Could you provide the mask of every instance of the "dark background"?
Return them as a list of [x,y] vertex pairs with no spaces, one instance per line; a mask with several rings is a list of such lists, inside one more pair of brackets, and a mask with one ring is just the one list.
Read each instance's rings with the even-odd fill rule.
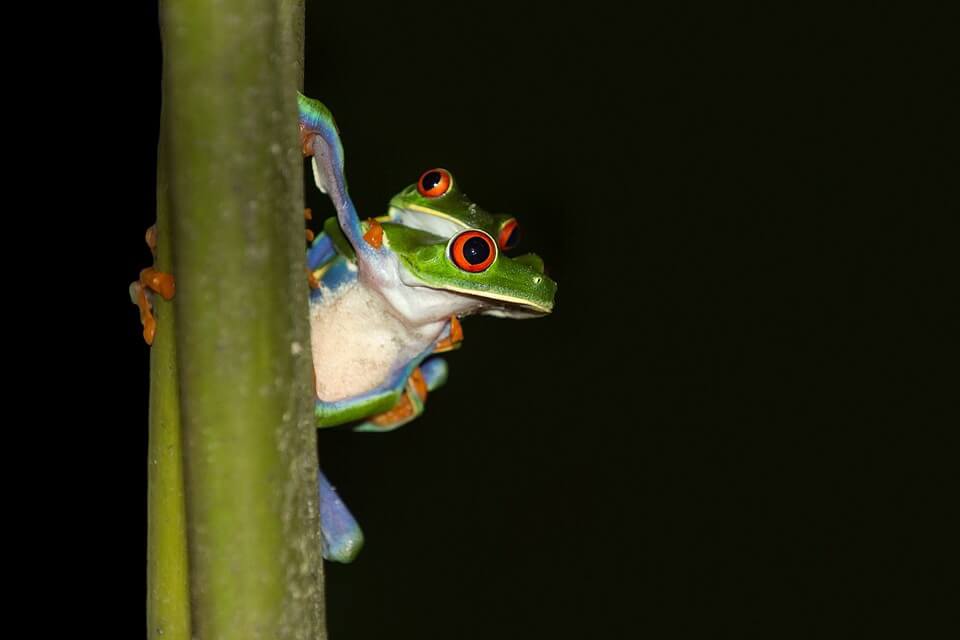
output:
[[[481,207],[515,213],[525,229],[524,249],[539,252],[559,286],[555,314],[533,321],[468,318],[464,348],[450,355],[451,378],[418,421],[386,436],[320,431],[321,463],[366,530],[367,546],[352,566],[326,565],[329,622],[332,638],[861,637],[872,633],[927,638],[957,614],[956,572],[946,562],[955,522],[956,421],[946,412],[956,397],[956,370],[943,351],[955,331],[940,306],[956,295],[956,273],[946,269],[957,239],[928,223],[957,212],[955,147],[945,133],[954,116],[944,17],[875,6],[837,10],[747,8],[720,3],[623,9],[614,3],[461,5],[308,2],[305,92],[330,106],[342,131],[353,198],[364,216],[382,214],[389,198],[431,166],[447,166]],[[107,367],[91,379],[77,379],[76,415],[95,416],[101,427],[78,435],[99,457],[70,469],[82,484],[83,515],[63,552],[88,564],[109,586],[96,593],[119,636],[136,637],[143,632],[147,351],[125,287],[151,259],[141,236],[153,219],[160,60],[156,7],[148,3],[126,15],[116,53],[105,64],[115,101],[96,143],[125,152],[94,216],[76,225],[105,247],[84,262],[95,312],[81,318],[99,329],[85,343]],[[322,217],[332,209],[310,184],[307,202]]]

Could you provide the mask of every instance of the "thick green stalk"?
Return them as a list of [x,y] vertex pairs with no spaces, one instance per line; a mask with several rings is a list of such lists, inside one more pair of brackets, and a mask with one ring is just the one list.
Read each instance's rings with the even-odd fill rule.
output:
[[[148,562],[147,572],[148,592],[147,613],[148,637],[169,640],[190,640],[190,616],[189,583],[182,455],[173,307],[159,296],[155,296],[155,311],[158,327],[151,351],[149,443],[148,448]],[[162,271],[169,271],[172,263],[169,218],[166,201],[168,191],[161,162],[157,185],[157,228],[159,241],[155,266]],[[161,142],[160,157],[165,153]]]
[[298,141],[296,95],[302,67],[302,15],[291,18],[290,10],[303,11],[302,3],[291,0],[235,0],[227,4],[189,0],[165,0],[160,4],[164,52],[164,169],[168,178],[173,270],[178,285],[174,304],[185,476],[193,637],[203,640],[325,638],[316,482],[317,460],[311,410],[312,379],[303,230],[302,159]]

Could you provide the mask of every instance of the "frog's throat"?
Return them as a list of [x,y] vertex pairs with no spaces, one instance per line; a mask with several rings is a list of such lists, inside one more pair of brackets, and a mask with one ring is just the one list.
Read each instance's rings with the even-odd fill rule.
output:
[[548,306],[541,305],[531,301],[502,294],[487,292],[482,292],[448,285],[444,289],[485,301],[490,300],[505,303],[512,309],[531,312],[535,315],[546,315],[552,312],[552,305]]
[[422,291],[427,290],[438,296],[442,296],[450,300],[459,302],[459,308],[449,315],[469,315],[475,313],[494,315],[498,314],[507,317],[535,317],[550,314],[554,305],[544,305],[526,299],[488,291],[479,291],[447,284],[437,287],[420,279],[402,264],[400,278],[406,287]]

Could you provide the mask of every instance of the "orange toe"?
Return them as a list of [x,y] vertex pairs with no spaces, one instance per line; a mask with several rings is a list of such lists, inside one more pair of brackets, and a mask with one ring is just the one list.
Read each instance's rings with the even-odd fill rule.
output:
[[377,249],[381,248],[383,241],[383,229],[380,223],[376,219],[372,218],[368,222],[368,230],[363,236],[364,239],[368,244]]
[[321,286],[320,282],[313,272],[312,273],[308,268],[307,273],[307,278],[309,286],[313,289],[317,289]]
[[301,122],[300,127],[300,137],[303,157],[309,157],[314,155],[313,146],[313,136],[316,135],[314,131],[308,130]]
[[152,345],[156,329],[156,323],[149,300],[147,296],[145,287],[138,283],[134,283],[136,301],[140,314],[140,320],[143,326],[143,336],[145,341],[148,345]]
[[154,340],[156,329],[156,322],[153,316],[151,315],[143,322],[143,337],[148,346],[152,346]]
[[156,257],[157,237],[157,229],[156,225],[151,225],[146,231],[145,236],[145,240],[152,254]]
[[175,282],[174,277],[170,274],[161,272],[152,267],[141,270],[140,281],[147,288],[160,294],[164,299],[168,300],[172,299],[175,293]]
[[451,316],[450,321],[450,329],[449,336],[437,342],[434,353],[445,352],[457,348],[463,340],[464,336],[461,324],[459,320],[456,316]]

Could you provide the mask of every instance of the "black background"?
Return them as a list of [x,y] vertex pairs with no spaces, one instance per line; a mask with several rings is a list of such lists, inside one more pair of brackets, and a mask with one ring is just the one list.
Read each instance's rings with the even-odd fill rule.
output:
[[[930,638],[957,610],[956,574],[945,561],[955,521],[956,424],[946,411],[956,398],[956,374],[943,349],[955,331],[940,305],[956,295],[956,273],[946,269],[957,239],[928,223],[957,212],[955,149],[945,130],[956,114],[943,16],[877,6],[837,9],[654,5],[627,10],[611,3],[449,5],[393,2],[389,7],[308,2],[305,92],[330,106],[342,131],[352,195],[362,215],[381,215],[389,198],[430,166],[446,166],[481,207],[515,213],[525,228],[524,249],[539,252],[559,286],[555,314],[539,320],[467,319],[465,347],[450,356],[451,378],[416,422],[388,435],[320,431],[321,463],[366,530],[367,545],[353,566],[326,565],[329,624],[333,638],[859,637],[877,633]],[[108,153],[124,150],[92,216],[73,226],[105,247],[84,262],[91,358],[104,365],[96,375],[72,380],[76,414],[101,425],[77,435],[96,455],[66,468],[81,488],[66,554],[89,563],[107,585],[95,594],[118,637],[137,637],[143,630],[147,352],[125,287],[151,259],[141,236],[152,221],[160,62],[156,7],[148,3],[127,14],[116,51],[104,64],[115,101],[95,139]],[[307,201],[322,218],[332,210],[310,184]]]

